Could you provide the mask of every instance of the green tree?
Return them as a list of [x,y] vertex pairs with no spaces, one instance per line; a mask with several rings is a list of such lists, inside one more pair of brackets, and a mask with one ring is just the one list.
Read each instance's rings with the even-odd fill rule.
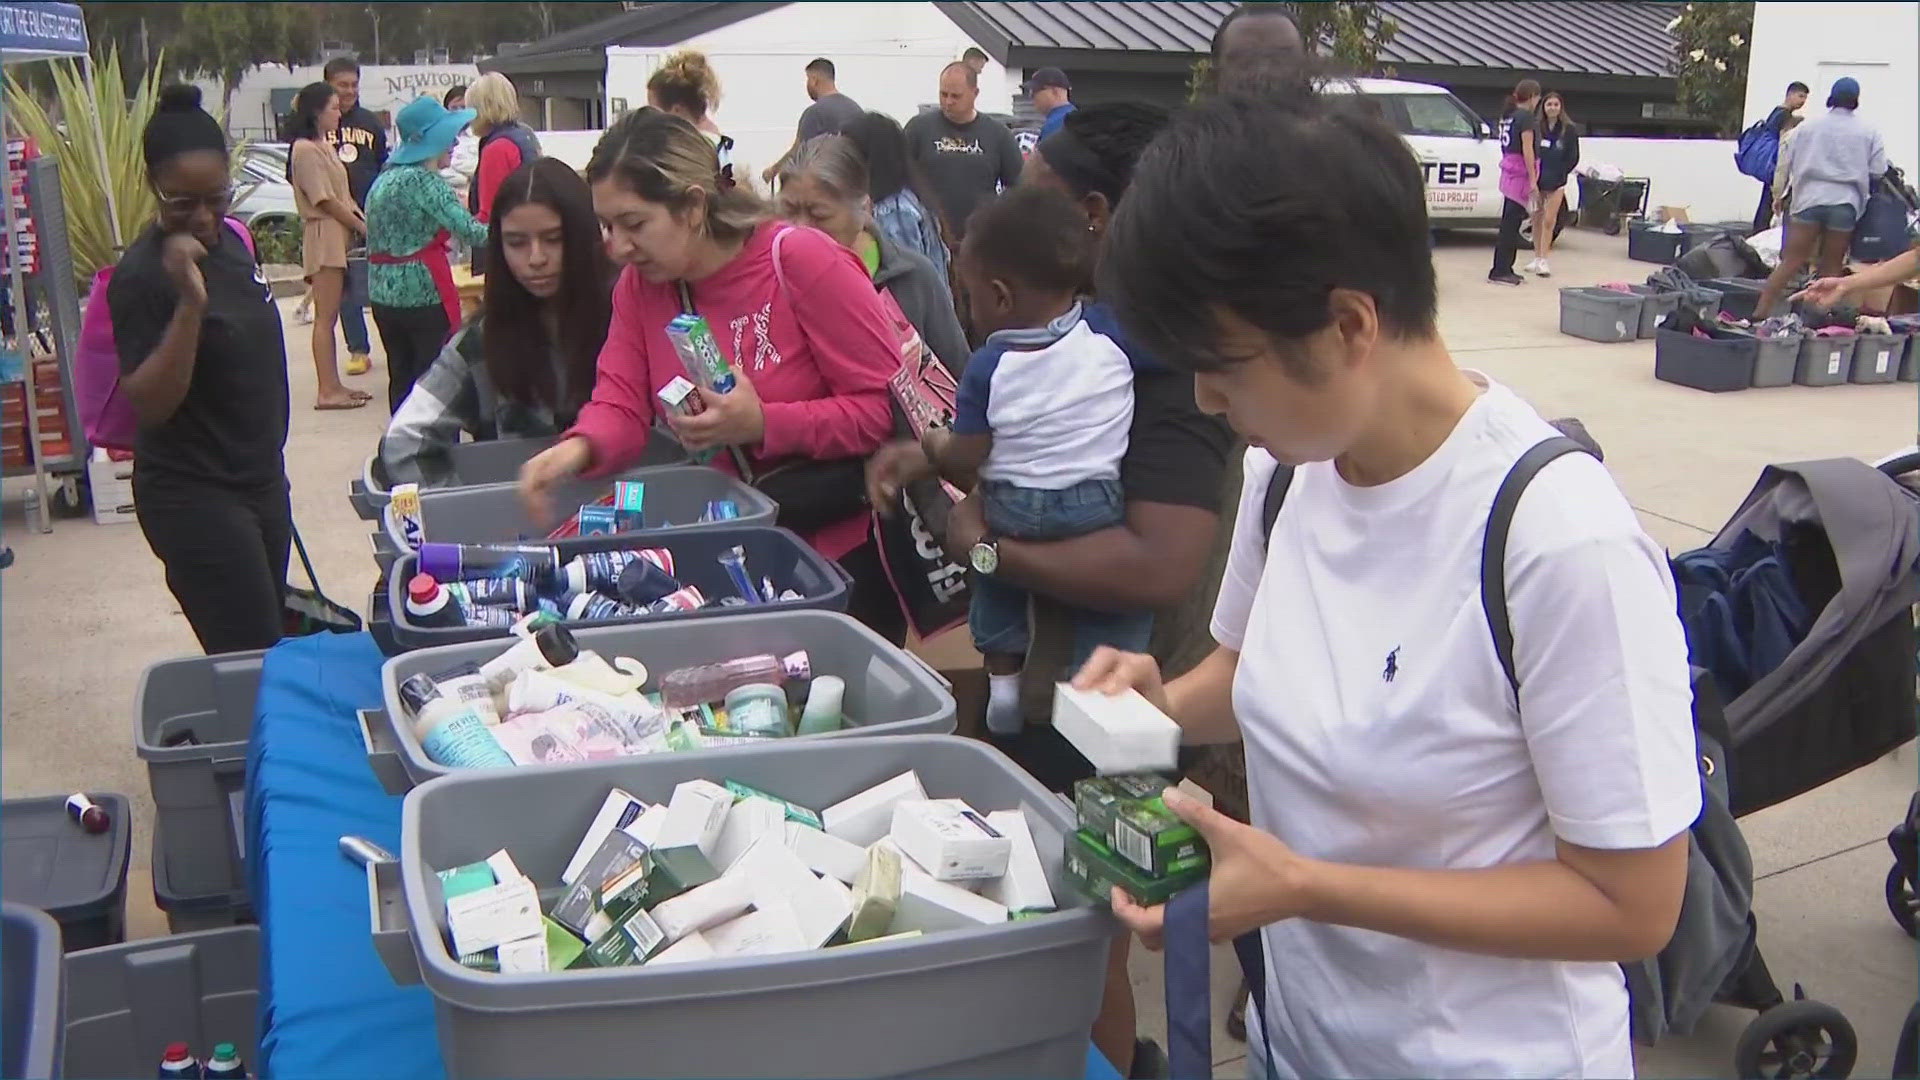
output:
[[1754,5],[1750,2],[1688,3],[1667,27],[1674,40],[1674,65],[1679,103],[1692,115],[1713,120],[1721,135],[1730,138],[1742,129]]
[[173,54],[183,71],[213,75],[223,82],[221,113],[227,113],[233,91],[247,71],[264,63],[281,63],[294,66],[308,61],[317,49],[316,25],[307,6],[290,3],[224,3],[196,2],[183,5],[179,38]]

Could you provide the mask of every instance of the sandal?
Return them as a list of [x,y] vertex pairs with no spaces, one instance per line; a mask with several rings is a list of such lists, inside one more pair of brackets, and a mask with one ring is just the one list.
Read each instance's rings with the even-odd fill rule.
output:
[[369,405],[370,396],[362,396],[356,397],[350,396],[346,401],[318,401],[313,408],[317,411],[343,411],[359,409]]

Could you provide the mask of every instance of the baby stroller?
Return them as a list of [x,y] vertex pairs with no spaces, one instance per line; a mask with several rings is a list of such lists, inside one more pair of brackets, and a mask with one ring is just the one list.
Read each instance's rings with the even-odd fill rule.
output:
[[[1693,828],[1686,896],[1673,941],[1657,958],[1626,966],[1636,1038],[1650,1043],[1668,1032],[1686,1034],[1713,1001],[1759,1012],[1737,1042],[1733,1061],[1739,1077],[1848,1077],[1857,1055],[1857,1037],[1843,1013],[1794,989],[1791,1001],[1783,994],[1757,949],[1751,858],[1735,819],[1801,794],[1877,759],[1916,734],[1914,603],[1920,600],[1920,497],[1890,478],[1920,467],[1920,454],[1873,466],[1847,458],[1770,467],[1707,550],[1731,550],[1747,531],[1776,548],[1808,617],[1804,633],[1780,661],[1723,705],[1713,676],[1695,669],[1695,724],[1702,762],[1704,809]],[[1682,608],[1691,612],[1697,599],[1682,585]],[[1701,651],[1690,623],[1690,646]]]

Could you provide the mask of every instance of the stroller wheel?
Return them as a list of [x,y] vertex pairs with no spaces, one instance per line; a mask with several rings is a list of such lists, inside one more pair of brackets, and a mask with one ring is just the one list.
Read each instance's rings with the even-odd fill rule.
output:
[[1909,937],[1920,937],[1920,900],[1911,887],[1901,867],[1897,864],[1890,868],[1886,883],[1886,900],[1893,917]]
[[1744,1080],[1779,1080],[1807,1078],[1838,1080],[1848,1077],[1857,1057],[1857,1037],[1849,1021],[1836,1008],[1814,1000],[1797,1000],[1774,1007],[1760,1014],[1743,1032],[1734,1051],[1736,1074]]

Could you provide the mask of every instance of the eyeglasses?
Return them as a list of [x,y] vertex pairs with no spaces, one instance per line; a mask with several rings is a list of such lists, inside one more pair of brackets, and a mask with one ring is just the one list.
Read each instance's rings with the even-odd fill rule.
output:
[[202,206],[215,215],[223,215],[232,205],[235,190],[229,186],[217,192],[203,195],[161,195],[159,199],[160,207],[168,213],[178,215],[189,215]]

